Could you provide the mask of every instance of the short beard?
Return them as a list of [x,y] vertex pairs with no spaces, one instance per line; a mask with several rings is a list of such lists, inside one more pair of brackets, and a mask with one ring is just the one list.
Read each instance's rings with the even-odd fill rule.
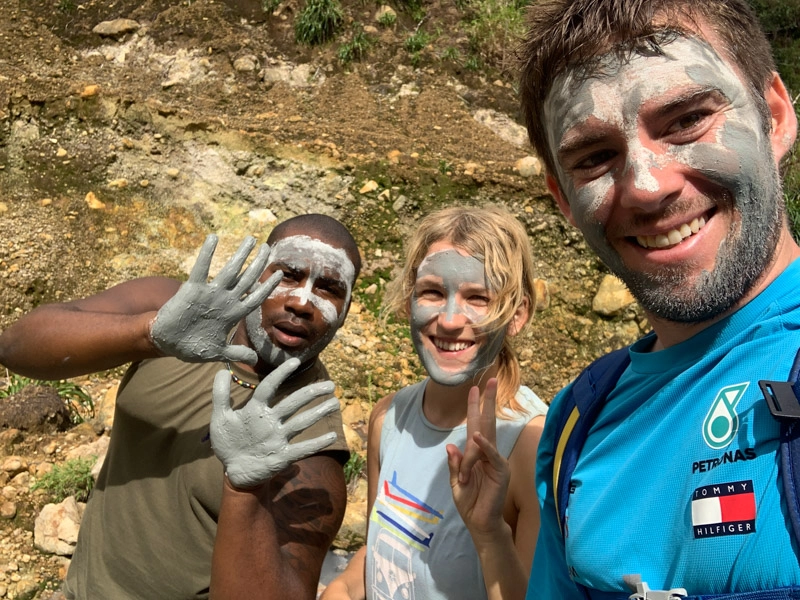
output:
[[319,338],[311,345],[299,350],[286,350],[274,344],[262,324],[262,307],[258,308],[247,315],[245,323],[249,339],[260,359],[270,366],[274,368],[290,358],[296,358],[304,363],[317,357],[332,340],[344,320],[341,315],[335,323],[330,325],[329,329],[325,336]]
[[760,252],[747,252],[748,259],[738,260],[727,246],[721,249],[713,272],[703,271],[693,282],[678,271],[667,271],[652,275],[637,273],[626,273],[624,280],[629,289],[645,310],[660,318],[677,323],[693,324],[710,320],[729,311],[748,293],[763,274],[773,255],[775,244],[770,251],[765,245],[761,247]]
[[[659,318],[678,323],[693,324],[711,320],[729,311],[748,293],[765,273],[774,257],[781,231],[780,226],[785,216],[785,209],[779,176],[776,169],[770,195],[749,193],[744,206],[735,206],[741,218],[739,225],[734,222],[719,249],[713,272],[705,271],[693,280],[687,277],[682,269],[664,269],[657,274],[635,272],[625,267],[618,255],[606,248],[601,256],[613,272],[624,281],[630,291],[646,311]],[[771,203],[765,198],[774,198]]]

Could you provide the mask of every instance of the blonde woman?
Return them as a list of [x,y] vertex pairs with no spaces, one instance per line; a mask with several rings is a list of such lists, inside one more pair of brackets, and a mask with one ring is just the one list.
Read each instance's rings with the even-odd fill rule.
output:
[[414,345],[429,378],[384,397],[376,404],[370,419],[368,446],[369,523],[367,544],[353,558],[345,571],[324,591],[323,600],[387,599],[511,599],[524,597],[538,532],[539,514],[533,475],[537,448],[547,407],[532,391],[520,383],[520,367],[509,341],[523,330],[532,315],[535,298],[531,250],[525,229],[511,214],[497,207],[450,207],[423,218],[409,243],[404,271],[387,292],[386,312],[409,320]]

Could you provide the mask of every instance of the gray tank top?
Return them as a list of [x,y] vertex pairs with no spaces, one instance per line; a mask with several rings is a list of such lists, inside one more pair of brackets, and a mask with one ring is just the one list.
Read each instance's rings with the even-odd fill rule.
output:
[[[445,446],[451,443],[463,449],[466,441],[466,424],[448,430],[434,426],[425,417],[421,408],[427,379],[397,392],[385,416],[380,443],[381,466],[378,491],[368,527],[366,578],[368,600],[486,600],[486,594],[479,560],[470,536],[452,500]],[[548,406],[524,385],[517,393],[516,399],[528,413],[508,413],[513,419],[497,419],[497,446],[500,453],[508,458],[523,428],[533,418],[546,413]],[[531,463],[531,478],[535,466]]]

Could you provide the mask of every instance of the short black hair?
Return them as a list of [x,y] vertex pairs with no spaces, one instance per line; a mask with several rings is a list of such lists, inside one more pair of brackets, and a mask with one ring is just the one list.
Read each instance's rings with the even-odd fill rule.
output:
[[281,239],[294,235],[307,235],[339,247],[344,250],[354,265],[354,274],[353,285],[361,270],[361,257],[355,240],[347,228],[338,220],[328,215],[313,213],[292,217],[278,224],[269,235],[267,242],[270,245]]

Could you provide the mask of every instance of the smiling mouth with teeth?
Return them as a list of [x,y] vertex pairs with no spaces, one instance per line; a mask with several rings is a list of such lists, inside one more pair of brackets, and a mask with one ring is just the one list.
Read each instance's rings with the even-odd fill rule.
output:
[[438,349],[450,352],[454,352],[464,350],[474,344],[474,342],[466,341],[448,341],[437,338],[433,338],[432,340],[434,344]]
[[676,245],[699,231],[706,223],[705,218],[701,216],[692,220],[691,222],[682,224],[679,228],[673,229],[666,233],[653,236],[636,236],[636,241],[641,247],[650,249],[655,248],[662,249]]

